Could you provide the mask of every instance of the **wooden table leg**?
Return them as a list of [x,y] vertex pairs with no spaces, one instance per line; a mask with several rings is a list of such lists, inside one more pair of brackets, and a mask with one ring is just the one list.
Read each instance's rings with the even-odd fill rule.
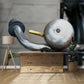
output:
[[15,67],[16,70],[16,66],[13,55],[12,54],[11,50],[9,50],[13,63]]
[[8,55],[6,61],[5,66],[5,70],[9,64]]
[[8,55],[8,51],[10,50],[6,49],[6,51],[3,63],[2,70],[3,72],[4,66],[6,64],[6,60]]

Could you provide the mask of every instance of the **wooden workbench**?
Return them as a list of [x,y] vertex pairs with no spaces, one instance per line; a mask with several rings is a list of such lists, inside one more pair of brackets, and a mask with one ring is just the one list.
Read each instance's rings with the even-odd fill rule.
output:
[[63,72],[63,55],[65,55],[61,52],[43,52],[45,53],[41,52],[24,52],[20,53],[20,58],[21,62],[20,60],[21,68],[21,70],[19,71],[24,72]]

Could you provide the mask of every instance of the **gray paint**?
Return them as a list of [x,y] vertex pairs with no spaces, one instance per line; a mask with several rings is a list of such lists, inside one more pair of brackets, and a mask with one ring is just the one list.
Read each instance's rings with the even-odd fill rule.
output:
[[[8,23],[10,19],[15,18],[20,20],[24,23],[26,27],[26,31],[25,33],[28,39],[33,42],[40,43],[45,43],[43,38],[38,36],[33,35],[28,33],[28,30],[31,29],[37,30],[41,32],[44,30],[46,24],[50,21],[54,19],[60,18],[59,17],[59,8],[60,0],[0,0],[0,65],[2,65],[3,60],[4,56],[5,52],[4,54],[6,47],[6,45],[2,45],[1,41],[1,37],[4,35],[9,35],[8,32]],[[16,38],[15,40],[15,44],[10,47],[12,50],[13,51],[29,51],[26,49],[21,45],[20,44],[17,40]],[[20,60],[19,58],[15,58],[16,64],[18,65],[20,64]],[[11,60],[10,63],[11,64],[12,64]]]

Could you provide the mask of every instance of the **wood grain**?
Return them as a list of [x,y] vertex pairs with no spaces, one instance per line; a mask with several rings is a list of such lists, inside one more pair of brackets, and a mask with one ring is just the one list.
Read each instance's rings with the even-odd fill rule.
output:
[[63,73],[20,73],[20,71],[18,70],[4,70],[3,73],[0,69],[0,84],[36,84],[34,83],[39,84],[84,84],[84,70],[77,70],[79,71],[72,73],[74,72],[69,72],[66,70],[65,69]]
[[58,52],[53,52],[55,53],[49,52],[45,53],[39,52],[32,52],[34,53],[31,52],[29,53],[23,53],[19,54],[21,55],[21,72],[63,72],[63,55],[65,54]]

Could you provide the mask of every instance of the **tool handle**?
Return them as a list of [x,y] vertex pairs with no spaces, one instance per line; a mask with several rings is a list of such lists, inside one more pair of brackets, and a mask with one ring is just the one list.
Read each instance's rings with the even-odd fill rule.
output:
[[44,34],[41,32],[40,32],[33,30],[29,30],[29,33],[36,35],[43,37]]

